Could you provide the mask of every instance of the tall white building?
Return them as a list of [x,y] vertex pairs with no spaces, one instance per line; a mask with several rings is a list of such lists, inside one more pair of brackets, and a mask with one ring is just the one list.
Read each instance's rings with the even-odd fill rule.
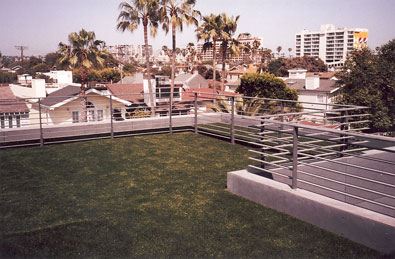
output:
[[319,31],[312,31],[304,30],[301,32],[296,34],[296,57],[300,57],[306,55],[322,59],[329,67],[339,67],[343,66],[347,56],[347,54],[355,48],[361,48],[367,46],[368,38],[368,29],[358,28],[335,28],[335,26],[331,24],[326,24],[321,26]]

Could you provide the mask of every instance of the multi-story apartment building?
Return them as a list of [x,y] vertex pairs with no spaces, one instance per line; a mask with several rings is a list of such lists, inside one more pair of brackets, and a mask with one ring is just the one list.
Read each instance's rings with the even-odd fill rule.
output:
[[300,57],[306,55],[322,59],[329,67],[339,67],[343,66],[347,56],[347,54],[355,48],[359,48],[367,46],[368,36],[368,29],[358,28],[335,28],[335,26],[331,24],[326,24],[320,26],[320,31],[312,31],[304,30],[301,32],[296,34],[296,57]]
[[122,62],[128,63],[132,61],[135,56],[137,52],[133,45],[115,45],[111,46],[107,46],[104,48],[118,60]]
[[[199,58],[201,61],[205,61],[212,60],[213,58],[213,48],[207,49],[204,53],[203,48],[203,42],[198,42],[197,45],[197,51]],[[259,46],[262,47],[262,38],[260,37],[254,37],[246,36],[238,39],[239,42],[243,45],[247,45],[251,47],[252,48],[255,41],[259,42]],[[229,57],[229,60],[233,62],[242,62],[247,60],[252,56],[251,52],[247,52],[243,50],[242,49],[238,56],[234,55]],[[222,41],[217,41],[216,43],[216,47],[217,59],[218,61],[222,60],[222,56],[220,52],[221,51],[221,47]]]

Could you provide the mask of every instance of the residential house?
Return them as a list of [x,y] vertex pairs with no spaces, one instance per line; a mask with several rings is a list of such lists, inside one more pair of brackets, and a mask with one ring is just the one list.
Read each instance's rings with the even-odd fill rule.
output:
[[126,100],[126,101],[130,102],[130,105],[125,106],[125,113],[122,117],[126,119],[130,119],[136,116],[136,112],[145,112],[150,110],[147,105],[144,101],[144,89],[143,82],[139,83],[129,84],[111,84],[107,85],[108,94],[110,94],[120,99]]
[[[83,116],[82,112],[86,109],[87,115],[87,122],[103,121],[110,120],[111,116],[111,112],[110,108],[112,106],[114,117],[119,120],[123,120],[126,112],[125,105],[131,105],[131,102],[119,98],[115,96],[110,97],[106,91],[99,91],[95,89],[88,89],[85,93],[84,97],[79,96],[81,88],[77,86],[67,86],[56,91],[50,94],[44,99],[41,102],[41,109],[43,114],[43,119],[46,124],[81,123]],[[85,109],[81,106],[85,103]],[[85,101],[81,99],[85,97]],[[35,104],[36,108],[39,104]]]
[[332,107],[328,104],[333,104],[333,98],[336,94],[339,88],[336,83],[337,80],[332,79],[328,79],[328,77],[325,73],[325,77],[320,78],[319,74],[311,74],[307,75],[306,70],[302,69],[298,71],[294,70],[290,70],[289,73],[290,77],[284,80],[289,87],[298,91],[299,99],[297,100],[307,103],[302,103],[303,107],[306,111],[313,111],[317,109],[324,109],[328,110]]
[[175,79],[175,82],[178,84],[182,84],[183,89],[192,89],[205,88],[209,88],[209,84],[207,80],[202,76],[198,73],[196,72],[194,73],[186,73],[178,75]]
[[231,92],[235,92],[236,89],[239,84],[240,86],[240,80],[241,76],[247,73],[255,73],[258,71],[258,67],[257,67],[252,64],[248,64],[250,65],[243,65],[231,68],[228,70],[225,86],[225,91]]
[[29,109],[24,100],[17,98],[12,91],[9,85],[0,85],[0,129],[11,128],[17,128],[29,125]]

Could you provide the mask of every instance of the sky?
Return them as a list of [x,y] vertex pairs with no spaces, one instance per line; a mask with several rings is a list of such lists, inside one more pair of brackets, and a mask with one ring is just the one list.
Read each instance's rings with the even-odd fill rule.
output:
[[[263,46],[275,50],[279,45],[286,51],[290,48],[295,49],[295,34],[305,29],[314,31],[318,31],[321,24],[333,24],[337,27],[356,28],[367,28],[369,32],[368,46],[373,49],[386,43],[390,40],[395,38],[395,0],[260,0],[196,0],[195,9],[200,10],[203,15],[226,13],[230,15],[240,15],[236,34],[247,32],[254,36],[263,37]],[[89,31],[95,31],[97,39],[105,41],[107,45],[124,44],[143,45],[143,32],[142,27],[132,33],[116,31],[116,25],[119,12],[118,6],[121,0],[0,0],[0,52],[4,55],[17,55],[21,53],[14,47],[19,44],[29,48],[23,53],[27,56],[34,55],[43,55],[57,50],[59,42],[67,43],[67,37],[69,33],[78,31],[83,28]],[[195,27],[191,26],[177,33],[177,47],[185,47],[189,41],[196,43]],[[171,34],[166,35],[160,28],[155,39],[149,37],[149,44],[153,45],[154,50],[160,49],[164,45],[171,46]]]

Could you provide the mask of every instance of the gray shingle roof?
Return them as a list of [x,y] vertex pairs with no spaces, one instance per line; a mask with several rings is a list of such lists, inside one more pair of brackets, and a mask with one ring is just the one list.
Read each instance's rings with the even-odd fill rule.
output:
[[334,80],[324,79],[320,79],[319,87],[316,89],[306,89],[305,86],[305,79],[285,79],[286,84],[291,88],[294,89],[304,91],[311,91],[330,92],[337,88],[336,81]]
[[65,87],[60,89],[50,94],[44,99],[41,102],[41,104],[49,107],[64,101],[74,96],[79,94],[81,90],[81,88],[77,86],[67,86]]
[[195,73],[197,74],[186,73],[188,74],[182,74],[178,75],[175,79],[175,81],[181,83],[186,84],[188,88],[208,88],[209,86],[209,84],[207,80],[199,74]]

